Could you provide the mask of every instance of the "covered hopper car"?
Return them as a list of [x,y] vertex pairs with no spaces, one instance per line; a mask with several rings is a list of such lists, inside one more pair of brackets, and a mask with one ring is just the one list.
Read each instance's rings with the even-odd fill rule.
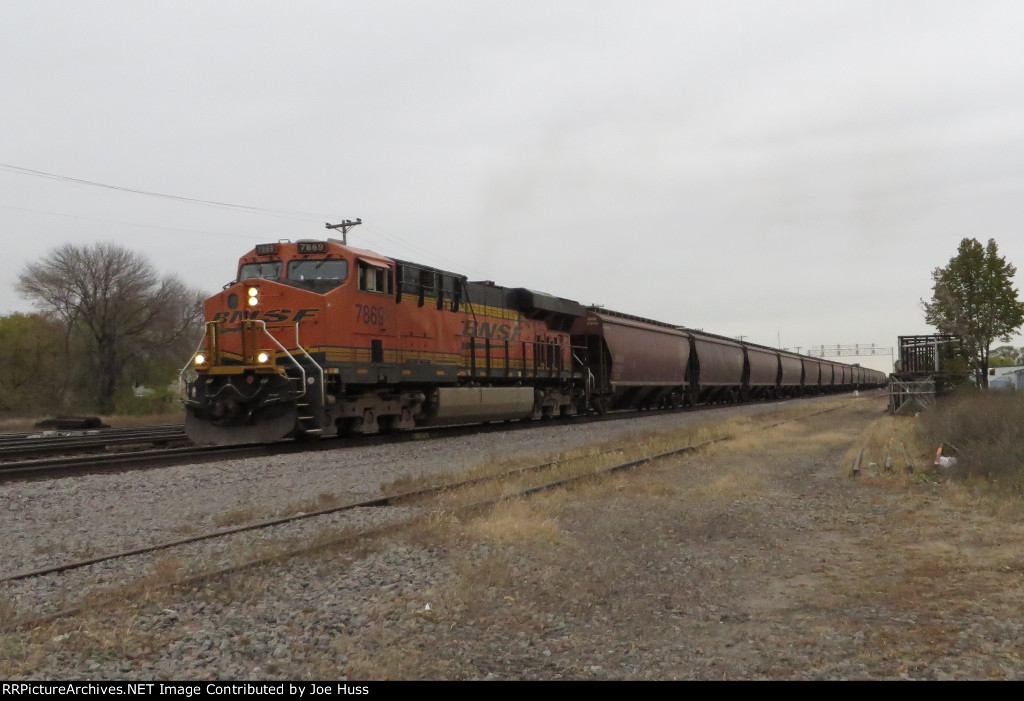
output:
[[289,437],[369,433],[427,425],[539,418],[629,409],[686,406],[718,402],[803,395],[880,386],[886,378],[876,371],[820,360],[683,327],[592,307],[532,290],[471,281],[463,275],[383,256],[330,239],[260,244],[240,258],[235,281],[205,302],[206,333],[186,369],[192,372],[185,385],[186,431],[196,444],[270,442]]

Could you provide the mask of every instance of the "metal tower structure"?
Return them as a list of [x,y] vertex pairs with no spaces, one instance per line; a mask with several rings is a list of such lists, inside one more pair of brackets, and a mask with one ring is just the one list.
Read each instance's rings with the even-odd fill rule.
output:
[[890,355],[890,359],[894,359],[894,347],[883,347],[873,344],[845,344],[813,346],[808,348],[806,354],[813,357],[838,357]]

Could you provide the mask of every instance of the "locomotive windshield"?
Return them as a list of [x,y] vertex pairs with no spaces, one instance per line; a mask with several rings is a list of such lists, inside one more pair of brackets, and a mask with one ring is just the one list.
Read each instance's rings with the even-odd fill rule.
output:
[[280,279],[282,267],[281,261],[270,261],[268,262],[247,263],[242,265],[239,274],[239,280],[253,279],[258,278],[272,280],[276,280]]
[[264,279],[277,281],[294,286],[322,293],[338,287],[347,280],[349,269],[349,262],[345,259],[302,259],[288,261],[286,275],[282,275],[284,267],[281,261],[265,261],[242,264],[239,274],[239,280],[256,279]]
[[347,279],[348,273],[348,261],[344,259],[336,260],[293,260],[288,263],[287,278],[293,282],[313,280],[330,280],[340,283]]
[[324,293],[338,287],[348,278],[348,261],[344,259],[303,259],[289,261],[287,268],[287,280],[282,281],[287,284],[319,293]]

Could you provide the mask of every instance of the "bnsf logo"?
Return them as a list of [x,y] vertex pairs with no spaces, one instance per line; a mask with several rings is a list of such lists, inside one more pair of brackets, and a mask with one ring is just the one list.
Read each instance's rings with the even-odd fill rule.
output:
[[506,323],[501,324],[486,322],[478,322],[475,320],[470,319],[463,321],[462,335],[467,336],[486,338],[494,340],[503,340],[516,341],[520,340],[520,334],[521,330],[518,326],[514,327],[510,324]]
[[294,312],[290,309],[275,309],[260,311],[252,310],[228,312],[229,311],[219,312],[213,315],[212,321],[228,323],[236,323],[244,319],[259,319],[271,323],[275,323],[287,321],[298,322],[306,318],[313,317],[320,312],[320,308],[304,308]]

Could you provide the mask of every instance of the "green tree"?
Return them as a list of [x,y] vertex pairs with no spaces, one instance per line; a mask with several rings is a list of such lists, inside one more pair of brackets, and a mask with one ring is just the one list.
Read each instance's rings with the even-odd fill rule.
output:
[[1012,334],[1024,324],[1024,305],[1019,300],[1012,281],[1017,269],[999,256],[995,239],[990,239],[984,248],[977,239],[963,238],[956,254],[945,268],[935,268],[932,275],[934,281],[932,301],[923,303],[926,321],[941,333],[961,336],[964,351],[981,386],[987,387],[989,359],[989,348],[996,338],[1009,343]]
[[989,356],[989,367],[1009,367],[1019,365],[1019,351],[1012,346],[1004,345],[991,350]]
[[0,412],[9,415],[42,415],[66,407],[70,401],[70,382],[72,376],[65,345],[66,338],[62,326],[57,322],[36,314],[15,314],[0,318]]
[[202,293],[188,288],[175,276],[160,277],[145,257],[113,244],[101,243],[82,247],[69,244],[56,249],[39,261],[28,265],[18,279],[16,289],[45,315],[63,323],[68,337],[68,345],[86,349],[83,361],[89,365],[88,376],[92,378],[96,409],[104,413],[111,412],[116,391],[130,378],[145,378],[152,364],[168,363],[170,356],[185,357],[189,351],[186,347],[195,341],[202,323]]

